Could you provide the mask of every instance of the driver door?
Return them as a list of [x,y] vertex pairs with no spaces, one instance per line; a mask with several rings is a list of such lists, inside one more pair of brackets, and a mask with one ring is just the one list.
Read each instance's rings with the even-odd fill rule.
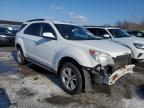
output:
[[[41,23],[41,33],[39,38],[36,39],[38,40],[36,40],[34,49],[35,55],[39,61],[39,63],[43,64],[44,66],[53,67],[53,59],[56,53],[56,49],[59,47],[56,39],[56,35],[55,31],[54,30],[51,26],[50,24],[46,23]],[[55,38],[51,39],[53,38],[45,37],[42,35],[45,33],[52,33],[55,37]]]

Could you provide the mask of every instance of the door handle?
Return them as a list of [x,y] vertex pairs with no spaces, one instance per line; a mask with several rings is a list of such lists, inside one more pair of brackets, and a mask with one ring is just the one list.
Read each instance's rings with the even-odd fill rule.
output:
[[39,40],[34,40],[35,43],[39,42],[37,41]]
[[39,45],[39,40],[34,40],[35,45]]

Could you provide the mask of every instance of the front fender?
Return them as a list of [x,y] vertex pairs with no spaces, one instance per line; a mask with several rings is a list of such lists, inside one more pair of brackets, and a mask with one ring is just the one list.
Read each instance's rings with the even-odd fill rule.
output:
[[135,55],[133,48],[130,46],[132,46],[129,42],[129,46],[126,42],[118,42],[120,41],[116,42],[118,41],[112,41],[126,47],[130,49],[131,51],[131,55],[133,59]]
[[87,52],[80,49],[74,48],[65,48],[67,49],[63,49],[56,53],[56,54],[53,61],[54,67],[55,70],[56,68],[56,72],[57,71],[59,63],[60,60],[65,57],[69,57],[75,60],[82,66],[90,67],[94,67],[98,64],[89,54],[87,50]]

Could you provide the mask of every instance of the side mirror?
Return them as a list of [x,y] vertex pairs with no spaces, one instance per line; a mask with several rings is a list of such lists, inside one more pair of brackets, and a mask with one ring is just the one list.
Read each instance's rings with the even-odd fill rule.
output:
[[54,37],[53,33],[50,32],[46,32],[42,34],[42,36],[47,38],[54,39],[55,39],[55,35]]
[[141,33],[137,33],[138,38],[139,37],[142,37],[142,34]]
[[110,35],[106,34],[104,34],[103,37],[106,38],[110,38]]

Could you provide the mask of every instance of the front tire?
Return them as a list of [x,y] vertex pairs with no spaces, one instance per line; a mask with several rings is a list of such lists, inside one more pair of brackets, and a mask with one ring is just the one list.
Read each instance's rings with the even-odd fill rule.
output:
[[25,65],[26,64],[26,60],[24,56],[23,52],[21,48],[17,48],[16,55],[17,53],[17,61],[19,65]]
[[73,95],[76,94],[80,93],[82,89],[82,83],[83,85],[82,81],[82,77],[79,69],[73,64],[69,62],[67,62],[63,64],[61,70],[60,68],[60,73],[59,77],[60,75],[60,80],[63,88],[66,92]]

